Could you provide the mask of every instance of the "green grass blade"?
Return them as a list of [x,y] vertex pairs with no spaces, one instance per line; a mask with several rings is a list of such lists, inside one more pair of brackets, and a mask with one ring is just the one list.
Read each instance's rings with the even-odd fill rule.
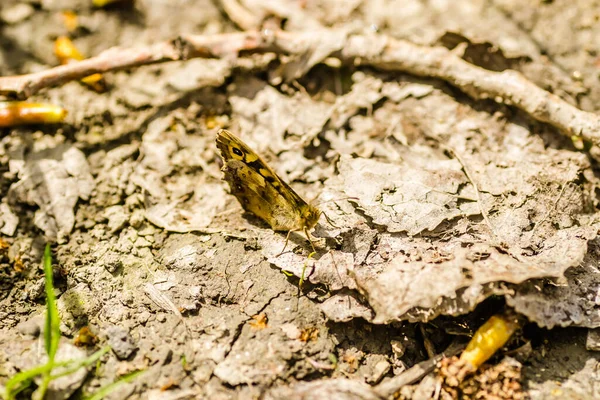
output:
[[[50,246],[46,244],[43,260],[43,265],[45,278],[46,300],[46,314],[44,335],[45,347],[48,357],[46,364],[34,367],[28,370],[20,372],[7,381],[3,395],[4,400],[12,400],[21,391],[27,388],[35,377],[39,375],[43,375],[43,380],[40,386],[37,394],[38,398],[44,398],[46,392],[49,384],[53,380],[73,373],[81,368],[84,368],[94,363],[110,350],[110,346],[106,346],[88,357],[80,360],[71,360],[56,362],[55,358],[58,348],[61,336],[60,329],[60,323],[54,290],[53,280],[52,261]],[[52,375],[52,371],[58,367],[65,367],[66,369],[58,374]]]
[[93,395],[89,397],[85,397],[84,400],[99,400],[111,393],[118,388],[124,384],[128,383],[132,381],[140,375],[146,372],[145,370],[139,370],[141,371],[136,371],[128,374],[122,377],[118,380],[110,384],[103,387],[97,392]]
[[44,252],[43,263],[45,279],[46,301],[46,316],[44,336],[46,349],[48,356],[48,364],[51,368],[43,373],[43,380],[39,390],[39,398],[44,398],[46,392],[49,384],[52,380],[51,375],[52,368],[54,367],[55,356],[58,349],[61,336],[60,329],[60,322],[54,289],[53,280],[52,259],[50,245],[47,244]]
[[21,385],[12,390],[10,394],[6,394],[4,398],[7,399],[12,400],[22,391],[23,391],[28,388],[31,383],[31,380],[29,380],[21,382]]
[[[81,368],[86,367],[94,363],[110,350],[112,348],[109,346],[105,346],[105,347],[97,351],[88,357],[80,360],[70,360],[70,363],[74,364],[63,371],[55,375],[51,375],[51,380],[57,379],[63,376],[68,375],[75,372]],[[59,366],[56,363],[55,366]]]
[[47,309],[44,335],[46,351],[50,360],[54,360],[60,339],[60,323],[53,283],[52,259],[50,245],[47,244],[44,252],[43,263],[45,279],[46,303],[46,307]]
[[27,388],[30,382],[35,376],[50,372],[55,367],[66,366],[75,360],[69,360],[67,361],[59,362],[52,365],[46,363],[21,372],[15,375],[5,383],[4,399],[13,399],[17,393]]
[[83,367],[86,367],[92,364],[98,360],[111,349],[110,346],[106,346],[88,357],[80,360],[70,360],[55,362],[52,366],[48,363],[34,367],[28,370],[20,372],[7,381],[5,386],[4,399],[14,399],[17,393],[28,387],[30,381],[36,376],[44,374],[48,374],[54,369],[61,367],[66,367],[67,369],[58,374],[50,376],[50,381],[72,373]]
[[13,400],[17,393],[18,393],[28,387],[30,381],[36,376],[42,374],[51,370],[51,366],[47,364],[44,364],[19,373],[15,375],[10,379],[6,382],[4,398],[8,400]]

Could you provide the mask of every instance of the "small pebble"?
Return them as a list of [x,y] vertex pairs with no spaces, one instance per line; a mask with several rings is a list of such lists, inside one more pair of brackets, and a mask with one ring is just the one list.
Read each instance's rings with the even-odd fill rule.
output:
[[600,351],[600,328],[595,328],[597,329],[589,329],[588,332],[586,342],[586,349],[589,351]]
[[31,5],[24,2],[20,2],[12,6],[3,9],[0,15],[1,19],[8,24],[15,24],[21,22],[30,17],[33,13],[34,9]]
[[137,348],[137,346],[127,330],[119,326],[112,326],[107,329],[106,333],[108,337],[108,344],[111,346],[112,350],[119,359],[125,359],[129,357]]
[[25,321],[17,325],[17,329],[21,334],[34,337],[38,337],[41,331],[40,322],[40,318],[36,316]]

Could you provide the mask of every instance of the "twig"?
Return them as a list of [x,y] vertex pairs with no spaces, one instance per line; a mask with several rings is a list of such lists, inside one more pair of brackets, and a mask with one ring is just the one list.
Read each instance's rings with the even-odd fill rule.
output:
[[219,4],[230,20],[234,22],[238,27],[245,30],[256,29],[260,28],[263,18],[258,16],[254,13],[252,13],[245,7],[236,0],[219,0]]
[[128,69],[144,65],[195,58],[224,58],[235,55],[246,47],[253,48],[257,53],[260,46],[251,40],[262,37],[258,32],[249,35],[241,34],[228,34],[209,36],[196,36],[186,39],[182,37],[169,41],[146,47],[130,48],[112,48],[103,52],[99,55],[85,60],[26,75],[0,77],[0,94],[16,96],[20,98],[27,98],[45,88],[55,86],[93,74]]
[[243,0],[217,0],[220,7],[230,20],[243,30],[258,30],[262,28],[267,28],[276,29],[280,27],[282,21],[285,20],[286,27],[290,27],[290,31],[304,30],[308,31],[318,29],[324,29],[323,25],[316,19],[306,13],[298,2],[281,2],[269,0],[254,0],[250,3],[253,9],[248,9]]
[[140,48],[116,48],[108,50],[93,58],[27,75],[0,78],[0,94],[28,97],[47,87],[58,85],[96,73],[101,73],[169,61],[196,58],[217,58],[234,59],[240,55],[272,52],[279,55],[296,56],[294,66],[283,74],[283,79],[289,82],[300,77],[316,64],[332,56],[347,64],[368,65],[383,70],[409,73],[418,76],[442,79],[475,99],[491,99],[519,108],[536,120],[550,124],[567,136],[578,135],[596,145],[600,145],[600,118],[595,114],[582,111],[553,94],[538,87],[516,71],[493,72],[470,64],[443,47],[426,47],[378,34],[350,34],[344,31],[328,29],[297,32],[274,31],[270,30],[204,36],[200,35],[185,35],[171,41]]
[[445,357],[451,357],[459,353],[465,348],[466,344],[459,342],[453,342],[443,353],[415,365],[407,370],[396,376],[388,379],[386,379],[375,387],[375,392],[385,398],[391,397],[404,386],[409,385],[421,379],[435,369],[437,363]]

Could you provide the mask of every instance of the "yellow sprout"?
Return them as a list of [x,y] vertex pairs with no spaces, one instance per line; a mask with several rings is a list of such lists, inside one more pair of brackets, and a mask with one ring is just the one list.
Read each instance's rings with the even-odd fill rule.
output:
[[8,101],[4,102],[0,102],[0,127],[10,127],[19,125],[34,124],[49,124],[62,122],[67,115],[67,111],[63,108],[52,104],[27,102],[23,101]]

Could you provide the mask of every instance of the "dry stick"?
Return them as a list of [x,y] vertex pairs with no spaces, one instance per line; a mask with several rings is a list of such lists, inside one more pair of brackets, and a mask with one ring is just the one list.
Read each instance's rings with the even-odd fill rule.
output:
[[27,98],[48,87],[57,86],[73,80],[77,80],[91,74],[122,70],[145,65],[196,58],[236,58],[239,52],[247,48],[255,53],[268,52],[269,46],[260,32],[252,32],[216,35],[181,37],[174,40],[144,47],[132,48],[122,48],[116,47],[105,51],[95,57],[42,71],[25,75],[0,77],[0,95],[11,95],[21,98]]
[[[516,71],[493,72],[468,63],[445,48],[439,47],[427,47],[377,34],[345,34],[338,30],[324,29],[299,32],[273,31],[232,33],[206,36],[198,35],[182,36],[175,40],[137,49],[115,48],[83,61],[27,75],[0,78],[0,93],[28,97],[47,87],[54,86],[90,75],[168,61],[196,58],[223,58],[234,59],[243,52],[247,54],[271,52],[281,55],[291,55],[317,58],[306,63],[306,68],[299,70],[299,74],[305,73],[313,65],[329,57],[335,57],[346,63],[363,64],[384,70],[402,72],[424,77],[439,78],[456,87],[475,99],[492,98],[497,101],[519,108],[538,121],[549,123],[567,136],[576,135],[600,146],[600,118],[595,114],[582,111],[554,95],[538,87]],[[323,38],[340,38],[338,48],[321,54],[317,51],[322,44],[331,42]],[[300,77],[290,76],[289,81]]]
[[301,27],[307,31],[318,29],[324,29],[323,25],[315,18],[307,14],[303,8],[299,3],[288,2],[284,5],[270,0],[265,0],[253,1],[251,5],[252,9],[248,9],[245,1],[235,0],[218,0],[219,5],[230,20],[243,30],[254,30],[268,28],[279,29],[281,21],[286,20],[286,25]]
[[247,8],[242,5],[236,0],[220,0],[219,2],[224,11],[229,19],[235,23],[238,27],[245,30],[256,29],[260,28],[262,22],[262,18],[258,17],[255,13],[251,13]]
[[384,380],[374,388],[376,393],[385,398],[390,398],[404,386],[409,385],[421,379],[434,370],[438,362],[442,360],[445,357],[451,357],[459,353],[465,348],[466,344],[458,342],[453,342],[444,352],[428,360],[419,363],[410,368],[398,375]]

